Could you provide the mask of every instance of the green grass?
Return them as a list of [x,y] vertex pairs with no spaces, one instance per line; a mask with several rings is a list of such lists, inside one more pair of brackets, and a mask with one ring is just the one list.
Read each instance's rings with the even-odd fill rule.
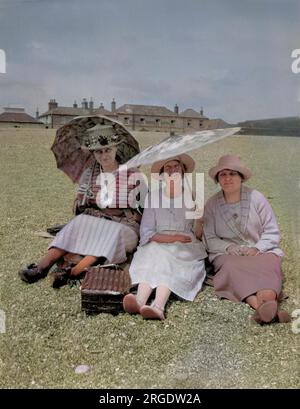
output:
[[[75,187],[63,173],[57,170],[50,148],[54,137],[53,130],[0,130],[1,190],[0,215],[1,264],[0,269],[1,291],[0,308],[6,312],[6,334],[0,334],[0,387],[11,388],[258,388],[299,388],[299,339],[292,331],[291,324],[277,324],[260,327],[249,320],[252,312],[247,305],[217,300],[211,288],[205,287],[193,303],[175,301],[170,304],[166,320],[162,322],[150,322],[124,314],[115,317],[105,314],[89,317],[82,312],[79,288],[65,287],[58,291],[52,289],[48,278],[33,285],[26,285],[18,279],[17,272],[21,267],[43,255],[50,241],[34,234],[54,224],[67,222],[70,218]],[[283,266],[285,290],[290,296],[283,306],[290,312],[299,307],[300,228],[299,224],[300,174],[298,161],[300,156],[300,138],[278,137],[232,137],[192,153],[197,162],[197,172],[206,172],[223,153],[238,153],[255,173],[251,185],[264,193],[269,199],[276,213],[282,234],[282,246],[286,254]],[[143,147],[159,140],[161,135],[141,132],[137,137]],[[206,198],[216,191],[215,185],[206,176],[205,193]],[[81,364],[87,364],[92,368],[88,374],[75,374],[74,369]]]

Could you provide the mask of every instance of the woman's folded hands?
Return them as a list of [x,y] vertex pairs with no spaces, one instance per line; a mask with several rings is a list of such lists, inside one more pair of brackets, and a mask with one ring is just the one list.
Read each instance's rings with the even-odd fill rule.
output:
[[152,237],[150,241],[155,241],[159,243],[176,243],[174,242],[188,243],[192,242],[192,241],[191,237],[185,234],[179,234],[181,233],[175,234],[163,234],[157,233]]
[[231,244],[226,250],[227,254],[231,255],[246,256],[256,256],[259,252],[259,250],[258,249],[254,247],[242,246],[234,244]]

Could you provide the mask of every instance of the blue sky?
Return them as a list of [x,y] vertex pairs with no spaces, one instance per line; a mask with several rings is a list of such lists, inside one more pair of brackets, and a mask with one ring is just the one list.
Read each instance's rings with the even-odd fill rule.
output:
[[0,106],[24,106],[29,113],[34,113],[38,105],[40,112],[45,112],[49,98],[55,98],[60,105],[72,105],[75,98],[79,104],[83,98],[93,98],[97,107],[102,102],[108,109],[113,96],[119,106],[124,103],[164,105],[172,109],[177,102],[181,111],[189,107],[199,110],[203,106],[205,114],[213,118],[220,117],[231,123],[249,119],[299,115],[299,104],[300,75],[291,72],[291,51],[300,47],[300,1],[293,0],[85,0],[0,0],[0,48],[6,52],[7,74],[0,74]]

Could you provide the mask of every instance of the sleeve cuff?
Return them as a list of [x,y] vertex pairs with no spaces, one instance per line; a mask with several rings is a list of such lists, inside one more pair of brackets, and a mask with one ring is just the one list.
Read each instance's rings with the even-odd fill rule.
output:
[[151,238],[157,233],[155,232],[149,232],[149,233],[140,238],[140,242],[139,245],[142,246],[148,243]]

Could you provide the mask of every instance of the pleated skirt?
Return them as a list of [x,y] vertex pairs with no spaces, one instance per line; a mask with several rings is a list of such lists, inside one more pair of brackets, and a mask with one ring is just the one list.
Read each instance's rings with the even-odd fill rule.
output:
[[82,214],[75,217],[60,231],[51,243],[49,248],[56,247],[72,253],[83,255],[89,255],[97,257],[105,257],[109,263],[123,263],[127,258],[126,253],[132,252],[136,247],[138,243],[138,235],[129,227],[117,222],[92,216]]

